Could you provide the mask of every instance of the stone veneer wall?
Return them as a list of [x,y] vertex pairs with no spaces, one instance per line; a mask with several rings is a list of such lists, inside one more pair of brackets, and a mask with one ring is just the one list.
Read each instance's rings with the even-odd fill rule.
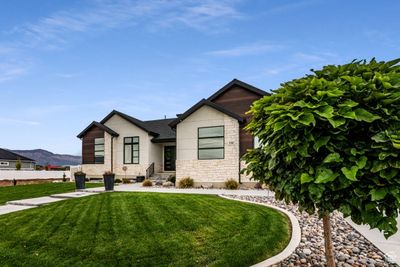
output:
[[[184,177],[191,177],[197,186],[203,183],[222,183],[228,179],[232,178],[238,180],[239,176],[239,124],[237,120],[208,106],[204,106],[198,110],[183,121],[177,125],[177,149],[176,172],[177,182]],[[211,126],[225,126],[225,158],[214,160],[198,160],[197,152],[198,142],[198,127],[208,127]]]

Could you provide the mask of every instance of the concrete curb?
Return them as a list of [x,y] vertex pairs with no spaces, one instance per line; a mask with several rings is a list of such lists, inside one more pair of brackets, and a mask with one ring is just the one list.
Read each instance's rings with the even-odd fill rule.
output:
[[281,208],[263,203],[231,198],[227,196],[221,195],[217,196],[230,200],[238,201],[248,203],[256,204],[264,206],[275,209],[287,215],[290,221],[292,226],[292,230],[291,239],[288,245],[283,251],[276,255],[270,258],[256,264],[252,265],[252,267],[261,267],[270,266],[278,263],[289,257],[296,249],[300,243],[301,239],[301,229],[298,221],[296,217],[290,212]]

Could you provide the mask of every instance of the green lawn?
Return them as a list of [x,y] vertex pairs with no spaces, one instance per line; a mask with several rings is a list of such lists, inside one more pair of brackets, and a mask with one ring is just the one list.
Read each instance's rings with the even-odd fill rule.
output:
[[[66,182],[64,183],[48,183],[25,185],[10,186],[4,187],[0,187],[0,205],[4,204],[8,201],[45,196],[58,193],[71,192],[75,190],[75,183]],[[95,187],[100,187],[104,185],[101,183],[86,183],[86,188]]]
[[0,263],[9,266],[249,266],[279,253],[289,243],[291,226],[286,216],[275,210],[262,206],[223,199],[216,196],[173,194],[139,193],[104,193],[98,195],[59,202],[37,208],[0,216]]

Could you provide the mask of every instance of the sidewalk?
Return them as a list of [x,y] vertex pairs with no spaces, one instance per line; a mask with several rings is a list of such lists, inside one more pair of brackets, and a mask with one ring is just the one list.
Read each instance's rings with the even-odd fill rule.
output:
[[[143,187],[139,182],[134,184],[124,184],[115,186],[114,191],[117,192],[144,192],[167,193],[195,194],[218,195],[222,194],[229,195],[259,196],[274,197],[274,192],[267,190],[248,189],[250,190],[238,190],[216,189],[201,189],[193,188],[183,189],[171,187],[170,188],[158,187]],[[98,193],[100,192],[104,192],[104,187],[91,188],[83,190],[86,192],[94,192]]]
[[395,262],[400,265],[400,216],[397,220],[397,224],[398,232],[394,235],[389,238],[390,239],[385,239],[384,235],[376,229],[371,229],[366,225],[358,225],[354,223],[351,219],[347,218],[346,217],[346,221],[354,228],[383,252]]
[[9,213],[23,210],[37,207],[55,202],[73,198],[77,198],[82,197],[98,194],[99,193],[85,192],[72,192],[70,193],[56,194],[54,195],[35,198],[26,199],[10,201],[5,204],[7,205],[0,205],[0,215],[7,214]]

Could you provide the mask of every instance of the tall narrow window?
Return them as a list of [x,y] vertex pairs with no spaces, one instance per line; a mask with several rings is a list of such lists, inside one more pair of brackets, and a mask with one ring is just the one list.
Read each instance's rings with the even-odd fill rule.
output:
[[95,138],[94,141],[94,152],[95,164],[104,164],[104,138]]
[[139,137],[137,136],[135,137],[125,137],[124,140],[124,164],[139,164]]
[[217,126],[215,127],[206,127],[198,128],[198,159],[224,159],[224,126]]

